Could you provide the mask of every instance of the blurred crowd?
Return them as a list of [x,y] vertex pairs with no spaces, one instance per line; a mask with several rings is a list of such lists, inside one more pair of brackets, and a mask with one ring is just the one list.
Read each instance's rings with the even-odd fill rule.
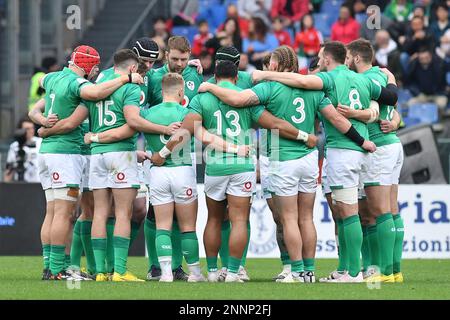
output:
[[403,89],[400,102],[407,108],[413,105],[428,103],[436,107],[439,117],[448,114],[450,45],[449,1],[433,0],[396,0],[390,1],[354,0],[348,1],[330,0],[171,0],[171,18],[157,18],[154,22],[154,37],[163,49],[168,38],[173,34],[186,36],[191,40],[193,56],[201,60],[207,79],[213,75],[214,55],[219,46],[232,45],[242,51],[240,70],[249,71],[262,68],[262,58],[281,45],[290,45],[297,51],[300,63],[300,72],[306,72],[309,61],[320,51],[320,44],[329,39],[348,43],[361,37],[371,41],[375,49],[375,65],[389,68],[397,77],[399,85]]

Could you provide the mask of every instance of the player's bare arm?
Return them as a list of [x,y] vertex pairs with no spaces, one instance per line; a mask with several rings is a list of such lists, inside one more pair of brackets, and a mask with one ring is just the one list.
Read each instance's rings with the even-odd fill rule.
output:
[[131,137],[137,132],[131,128],[128,124],[124,124],[123,126],[95,134],[91,133],[87,133],[84,138],[85,144],[89,144],[93,142],[104,143],[110,143],[120,141]]
[[286,72],[264,71],[255,70],[252,75],[253,82],[255,83],[263,81],[276,81],[292,87],[314,90],[321,90],[323,87],[323,82],[321,78],[315,75],[303,75],[295,73]]
[[284,120],[278,118],[274,116],[269,112],[265,110],[259,118],[258,122],[263,128],[271,130],[279,130],[280,136],[287,139],[294,140],[300,140],[304,141],[308,148],[314,148],[317,144],[318,139],[315,135],[304,132],[296,128],[290,123]]
[[349,119],[352,118],[358,120],[362,122],[369,123],[375,122],[379,117],[379,105],[376,101],[372,101],[368,109],[358,109],[358,110],[351,108],[348,106],[339,104],[337,107],[337,110],[340,114]]
[[215,84],[204,82],[199,88],[199,92],[209,92],[216,96],[222,101],[227,104],[234,107],[243,107],[254,106],[259,104],[259,100],[256,94],[252,90],[248,89],[238,92],[234,90],[223,88]]
[[145,119],[140,116],[140,108],[136,106],[130,106],[124,106],[124,113],[127,123],[130,127],[132,129],[136,131],[147,133],[152,133],[168,135],[172,135],[179,127],[179,123],[175,123],[168,126],[159,125],[151,122]]
[[196,138],[201,141],[204,145],[212,147],[215,150],[230,153],[235,153],[239,156],[244,157],[250,156],[251,146],[245,145],[237,145],[227,142],[220,137],[211,133],[203,126],[199,126],[194,132]]
[[60,120],[55,125],[50,128],[46,128],[42,127],[38,131],[39,136],[43,138],[54,135],[64,134],[74,130],[88,117],[88,109],[83,105],[79,105],[71,115],[67,118]]
[[43,113],[45,109],[45,100],[42,98],[35,104],[33,108],[28,114],[29,118],[35,123],[44,127],[49,128],[53,126],[58,120],[58,116],[55,114],[51,114],[46,117],[43,114]]
[[332,105],[328,105],[328,106],[322,109],[321,110],[322,115],[337,129],[346,136],[364,149],[369,152],[373,152],[377,149],[374,143],[368,140],[365,140],[356,130],[352,125],[349,120],[340,114]]
[[394,110],[393,116],[392,120],[381,120],[380,123],[380,129],[381,129],[383,133],[387,133],[398,130],[399,127],[401,122],[401,118],[399,112],[398,114],[397,110]]

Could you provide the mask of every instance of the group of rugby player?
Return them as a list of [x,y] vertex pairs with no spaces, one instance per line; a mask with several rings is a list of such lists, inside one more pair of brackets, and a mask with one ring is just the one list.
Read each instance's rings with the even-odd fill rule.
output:
[[[48,205],[41,231],[44,262],[43,280],[142,281],[127,269],[128,252],[143,222],[149,265],[147,280],[202,282],[242,282],[250,280],[245,268],[250,235],[249,215],[257,180],[258,169],[263,190],[277,226],[277,238],[284,270],[273,280],[284,283],[315,282],[315,255],[317,236],[312,218],[319,173],[319,159],[316,133],[320,120],[326,133],[325,163],[322,169],[322,184],[336,224],[339,265],[323,282],[403,282],[400,266],[403,238],[403,224],[397,208],[398,179],[403,160],[402,147],[395,133],[401,120],[394,106],[397,101],[395,78],[389,71],[372,66],[373,50],[369,42],[359,39],[346,46],[338,42],[326,42],[320,51],[316,68],[311,68],[311,75],[299,75],[296,53],[288,46],[280,46],[265,61],[265,71],[254,71],[251,75],[238,70],[240,54],[235,47],[221,47],[216,54],[215,77],[204,83],[198,60],[190,61],[190,44],[186,38],[177,36],[169,39],[166,55],[167,64],[158,69],[151,69],[159,54],[158,44],[148,38],[138,39],[133,48],[116,51],[112,68],[99,73],[100,56],[94,48],[87,46],[76,47],[67,68],[42,77],[40,83],[46,94],[28,114],[33,121],[42,126],[38,132],[43,139],[39,157],[39,172]],[[208,271],[206,279],[201,272],[196,226],[198,205],[197,200],[196,162],[202,151],[197,142],[205,146],[205,192],[208,217],[203,237]],[[254,123],[265,129],[258,132],[260,149],[259,167],[252,155],[255,142]],[[138,133],[145,137],[145,151],[135,151]],[[81,268],[81,256],[84,252],[88,268]],[[183,256],[188,267],[188,274],[182,268]],[[222,265],[218,269],[218,255]]]

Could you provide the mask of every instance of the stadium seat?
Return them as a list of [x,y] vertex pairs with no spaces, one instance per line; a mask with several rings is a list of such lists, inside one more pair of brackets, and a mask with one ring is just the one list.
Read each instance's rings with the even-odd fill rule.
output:
[[359,13],[355,15],[355,19],[357,20],[360,25],[362,25],[366,23],[367,19],[367,14],[365,13]]
[[339,10],[343,2],[342,0],[324,0],[321,7],[321,13],[334,14],[338,14],[339,12]]
[[315,28],[321,32],[324,38],[329,38],[331,35],[331,27],[334,21],[330,16],[329,14],[323,13],[315,13],[317,14],[313,14],[315,23]]
[[446,81],[447,85],[450,85],[450,72],[447,72],[446,75]]
[[410,117],[406,116],[408,117],[403,117],[402,119],[405,126],[405,127],[409,127],[420,124],[421,122],[419,118],[414,118]]
[[412,95],[408,89],[399,89],[398,92],[398,103],[405,103],[411,99],[412,97]]
[[438,112],[438,108],[436,104],[432,103],[425,103],[423,104],[415,104],[410,106],[409,109],[408,114],[408,118],[414,118],[419,119],[420,123],[426,124],[424,123],[432,124],[437,123],[439,119]]
[[174,26],[172,30],[172,34],[178,36],[182,36],[186,37],[189,41],[191,44],[193,41],[194,37],[198,32],[198,28],[195,26]]

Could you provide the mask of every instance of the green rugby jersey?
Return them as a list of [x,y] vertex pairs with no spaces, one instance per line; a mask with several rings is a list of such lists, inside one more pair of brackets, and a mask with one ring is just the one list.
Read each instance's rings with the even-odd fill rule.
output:
[[[332,103],[336,108],[338,104],[346,105],[356,110],[369,108],[370,101],[378,99],[381,93],[381,88],[380,84],[364,75],[356,73],[350,70],[344,65],[340,65],[331,71],[318,73],[317,76],[321,78],[323,82],[323,90]],[[365,150],[341,133],[326,119],[324,119],[324,124],[326,135],[326,148],[332,148],[347,149],[365,152]],[[369,137],[367,126],[366,124],[355,119],[349,119],[353,126],[364,139],[368,139]]]
[[[261,106],[245,108],[234,108],[224,103],[210,93],[205,93],[197,96],[192,100],[189,109],[193,112],[202,116],[204,127],[209,131],[236,145],[249,145],[252,141],[252,123],[257,121],[265,109]],[[223,152],[217,152],[214,150],[208,150],[206,162],[206,174],[210,176],[223,176],[247,172],[256,170],[255,169],[252,157],[247,158],[239,157],[235,154]],[[218,85],[221,87],[238,91],[242,90],[230,82],[222,81]]]
[[[71,115],[81,102],[80,93],[81,87],[91,83],[68,68],[66,67],[61,71],[47,74],[44,78],[42,83],[43,87],[46,91],[45,98],[45,107],[44,116],[46,117],[50,114],[57,114],[60,120],[67,118]],[[77,127],[72,131],[68,133],[58,135],[54,135],[43,139],[40,149],[40,153],[71,154],[81,154],[81,146],[84,142],[81,128]]]
[[[251,89],[258,97],[261,104],[266,106],[266,109],[278,118],[285,120],[298,129],[314,135],[316,114],[322,109],[331,104],[331,102],[322,91],[316,91],[293,88],[277,82],[264,82],[257,85]],[[318,148],[308,148],[303,141],[291,140],[279,136],[279,143],[269,143],[269,156],[272,161],[287,161],[302,158]],[[270,133],[268,138],[273,142]]]
[[[182,104],[183,107],[187,107],[196,94],[197,96],[198,89],[200,85],[203,81],[202,75],[198,74],[196,68],[194,67],[187,66],[183,72],[182,76],[185,82],[184,94],[185,94]],[[149,105],[152,106],[162,103],[162,79],[164,75],[170,72],[167,64],[162,67],[158,69],[156,69],[149,81]]]
[[[140,95],[141,97],[139,85],[128,83],[118,89],[110,96],[103,100],[96,102],[92,102],[84,101],[84,105],[89,109],[89,117],[92,133],[99,133],[123,126],[126,122],[123,110],[124,106],[130,105],[139,107]],[[135,136],[119,141],[111,143],[91,143],[91,154],[97,154],[111,152],[132,151],[136,151],[136,134]],[[111,74],[100,79],[100,82],[104,82],[121,76],[117,74]]]
[[[140,106],[141,108],[149,106],[148,105],[150,91],[149,93],[149,82],[155,70],[154,69],[150,69],[143,78],[144,82],[143,84],[139,86],[141,90],[140,97]],[[103,78],[107,77],[111,77],[114,73],[114,68],[112,67],[108,69],[101,72],[97,78],[97,82],[103,82]]]
[[[175,122],[182,122],[187,114],[189,113],[188,109],[184,108],[179,104],[174,102],[164,102],[149,109],[141,110],[141,116],[147,120],[156,124],[167,126]],[[190,151],[184,154],[184,148],[181,148],[178,153],[176,148],[171,155],[167,157],[164,166],[168,167],[185,166],[192,166],[192,161],[190,155]],[[159,152],[166,144],[170,140],[170,136],[157,134],[150,134],[146,133],[144,134],[146,141],[147,150],[151,150],[152,153]]]
[[[87,117],[80,126],[81,127],[83,138],[86,133],[90,132],[90,127],[89,120]],[[81,145],[81,154],[84,155],[91,155],[91,146],[87,144],[84,143],[84,140],[83,143]]]
[[[242,89],[248,89],[252,87],[253,85],[253,83],[252,78],[250,74],[244,71],[238,71],[238,75],[236,83],[236,86]],[[215,77],[211,77],[207,82],[211,83],[216,84],[216,80]]]
[[[380,127],[380,123],[378,121],[376,122],[367,124],[370,140],[375,143],[377,147],[378,147],[395,143],[400,143],[400,140],[397,135],[395,131],[387,133],[383,133]],[[374,80],[381,84],[381,86],[386,87],[387,83],[387,76],[377,67],[373,67],[362,74],[366,75],[369,78]],[[395,107],[386,105],[379,105],[379,119],[391,121],[392,120]]]

